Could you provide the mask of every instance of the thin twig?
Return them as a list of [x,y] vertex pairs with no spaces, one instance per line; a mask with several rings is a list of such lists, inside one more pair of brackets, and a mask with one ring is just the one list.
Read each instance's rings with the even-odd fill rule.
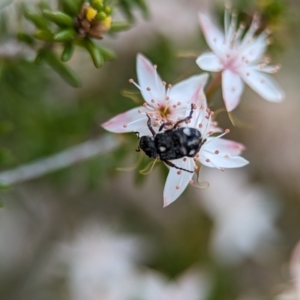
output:
[[78,145],[70,148],[59,153],[45,158],[40,159],[28,164],[22,165],[14,169],[6,171],[0,173],[0,183],[6,185],[10,185],[26,181],[43,176],[44,175],[60,169],[68,167],[80,161],[83,161],[98,155],[107,153],[117,147],[120,143],[120,139],[117,139],[110,135],[94,140],[88,141]]

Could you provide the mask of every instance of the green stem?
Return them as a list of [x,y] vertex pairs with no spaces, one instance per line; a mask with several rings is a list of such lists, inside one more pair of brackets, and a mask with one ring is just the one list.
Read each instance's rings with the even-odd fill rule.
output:
[[212,96],[215,92],[221,83],[221,72],[217,73],[213,80],[210,83],[207,88],[205,92],[206,94],[208,104],[211,100]]

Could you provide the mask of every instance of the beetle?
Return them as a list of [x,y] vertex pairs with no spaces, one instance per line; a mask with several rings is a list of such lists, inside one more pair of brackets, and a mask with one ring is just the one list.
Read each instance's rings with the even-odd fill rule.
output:
[[199,152],[201,147],[207,140],[202,138],[201,132],[197,128],[183,127],[179,127],[179,125],[192,119],[194,107],[192,103],[190,114],[185,118],[176,122],[172,128],[161,132],[164,127],[173,123],[168,122],[162,123],[157,134],[154,130],[151,124],[151,117],[148,115],[147,125],[152,135],[139,136],[139,132],[135,132],[139,139],[139,145],[137,151],[143,150],[148,157],[154,159],[158,158],[169,166],[181,170],[193,173],[193,171],[178,167],[169,160],[179,159],[185,157],[194,157]]

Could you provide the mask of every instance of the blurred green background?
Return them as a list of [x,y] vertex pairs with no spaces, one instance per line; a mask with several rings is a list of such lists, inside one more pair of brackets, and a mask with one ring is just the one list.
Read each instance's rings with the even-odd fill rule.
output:
[[[106,132],[99,125],[117,114],[136,106],[135,102],[124,95],[136,95],[137,90],[127,82],[130,77],[136,79],[135,63],[136,53],[142,53],[158,66],[158,72],[165,81],[175,83],[201,71],[195,63],[195,57],[208,49],[201,34],[197,18],[197,11],[209,9],[216,14],[221,24],[223,16],[223,1],[178,0],[146,1],[150,18],[146,19],[136,1],[115,1],[117,19],[129,20],[117,8],[128,5],[133,18],[132,28],[95,42],[116,52],[116,59],[105,63],[101,69],[95,68],[88,53],[79,47],[67,65],[81,81],[81,87],[71,87],[50,65],[34,63],[36,51],[26,44],[14,43],[21,28],[33,33],[33,25],[27,20],[17,17],[20,1],[3,2],[0,18],[0,168],[2,173],[53,155],[87,141],[94,141],[99,147],[99,153],[89,159],[75,158],[70,166],[33,179],[1,187],[2,208],[0,212],[0,299],[85,299],[114,300],[173,299],[239,300],[250,299],[286,299],[279,296],[292,286],[288,264],[292,250],[300,238],[300,190],[299,186],[300,170],[299,148],[300,110],[299,94],[300,44],[300,2],[290,0],[234,1],[233,6],[241,12],[240,17],[249,22],[254,12],[260,12],[263,26],[267,24],[273,32],[269,53],[275,64],[280,63],[283,67],[275,77],[286,92],[286,100],[280,104],[267,103],[247,87],[242,97],[242,104],[233,112],[237,126],[233,126],[225,112],[218,116],[220,127],[232,129],[228,137],[246,145],[244,156],[251,164],[242,170],[224,171],[203,169],[202,178],[212,184],[207,190],[199,190],[189,187],[175,203],[163,209],[162,193],[167,171],[163,164],[158,164],[150,175],[142,176],[137,171],[150,161],[145,157],[141,166],[131,172],[119,172],[116,168],[131,166],[139,159],[135,150],[138,143],[135,134],[113,135]],[[180,275],[194,267],[202,276],[195,284],[187,279],[187,292],[171,296],[156,282],[180,282]],[[118,248],[122,239],[128,239],[130,255],[121,247],[105,268],[97,262],[106,260],[108,253]],[[156,280],[152,288],[148,281],[130,280],[130,272],[141,279],[146,275]],[[211,103],[212,110],[222,106],[221,93],[217,92]],[[136,290],[136,295],[126,298],[123,284]],[[107,272],[124,263],[128,267],[126,272]],[[54,51],[59,55],[63,49],[58,44]],[[193,283],[200,291],[193,295]],[[53,7],[58,6],[60,1],[50,1]],[[105,244],[107,233],[109,237],[110,248]],[[112,295],[112,291],[118,291],[124,296]],[[147,289],[153,292],[156,287],[159,292],[152,295]],[[70,247],[61,253],[62,245]],[[12,55],[12,49],[21,51]],[[5,48],[13,42],[12,48]],[[177,289],[183,291],[179,283]]]

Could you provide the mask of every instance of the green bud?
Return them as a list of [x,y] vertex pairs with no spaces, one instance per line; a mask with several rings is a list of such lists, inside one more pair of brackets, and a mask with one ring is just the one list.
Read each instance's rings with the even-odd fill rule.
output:
[[107,15],[111,15],[112,13],[112,8],[109,6],[105,6],[104,10]]
[[65,29],[61,30],[54,35],[54,40],[58,42],[62,42],[72,40],[76,35],[76,31],[73,29]]
[[84,41],[84,45],[86,49],[87,49],[90,54],[93,61],[95,67],[98,68],[102,67],[104,63],[104,58],[100,50],[91,40],[88,39]]
[[68,15],[62,12],[58,11],[55,11],[45,10],[42,12],[44,17],[60,26],[63,26],[72,27],[74,24],[73,18]]
[[50,31],[46,30],[39,30],[34,33],[34,37],[40,40],[46,41],[48,42],[52,42],[54,40],[54,36],[53,35]]
[[130,24],[126,22],[113,22],[110,29],[110,32],[114,32],[118,31],[127,30],[131,28],[131,24]]
[[106,16],[107,17],[106,13],[102,12],[99,12],[96,16],[96,20],[101,21],[105,20]]
[[65,44],[65,47],[63,51],[61,56],[61,60],[64,62],[66,62],[70,60],[74,52],[75,48],[73,44],[69,42]]
[[91,5],[92,5],[93,9],[94,8],[98,11],[99,11],[103,10],[104,4],[103,6],[103,2],[95,0],[94,0]]

